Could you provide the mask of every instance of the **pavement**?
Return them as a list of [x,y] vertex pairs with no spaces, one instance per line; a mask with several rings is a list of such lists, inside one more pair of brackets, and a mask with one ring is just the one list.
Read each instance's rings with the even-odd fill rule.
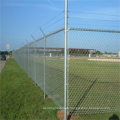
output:
[[6,61],[0,60],[0,74],[4,66]]

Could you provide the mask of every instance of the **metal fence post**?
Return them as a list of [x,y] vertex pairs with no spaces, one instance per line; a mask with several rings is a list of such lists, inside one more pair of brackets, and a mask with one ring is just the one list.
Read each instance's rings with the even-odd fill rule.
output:
[[28,45],[28,77],[30,77],[29,70],[29,42]]
[[36,40],[35,42],[35,81],[37,84],[37,78],[36,80],[37,76],[36,77],[37,73],[37,70],[36,65],[37,67],[36,63],[37,64],[36,58],[37,59],[36,55],[37,57],[36,52]]
[[35,77],[34,75],[35,79],[35,83],[37,83],[36,80],[36,73],[37,75],[36,71],[37,73],[36,68],[36,60],[35,62],[36,58],[36,43],[35,39],[33,35],[31,35],[35,43],[35,48],[34,46],[35,50],[35,54],[34,52],[35,56],[34,58],[35,66]]
[[27,40],[25,39],[28,44],[27,47],[28,45],[28,71],[27,69],[28,73],[28,78],[30,76],[29,73],[29,44]]
[[45,69],[46,57],[45,51],[46,47],[46,37],[42,29],[40,27],[40,30],[44,36],[44,100],[45,98]]
[[23,56],[22,57],[22,61],[23,67],[21,68],[25,69],[25,65],[24,56],[25,56],[24,53],[25,55],[24,51],[25,43],[23,41],[23,46],[24,44],[22,51]]
[[65,42],[64,55],[64,120],[68,119],[67,118],[67,83],[66,85],[67,81],[67,36],[68,28],[67,24],[69,23],[67,22],[68,16],[67,14],[68,10],[68,0],[65,0]]

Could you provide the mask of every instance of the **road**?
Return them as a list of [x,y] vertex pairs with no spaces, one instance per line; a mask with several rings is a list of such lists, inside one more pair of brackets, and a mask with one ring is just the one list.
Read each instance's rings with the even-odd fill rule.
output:
[[4,61],[0,60],[0,74],[4,66],[6,61]]

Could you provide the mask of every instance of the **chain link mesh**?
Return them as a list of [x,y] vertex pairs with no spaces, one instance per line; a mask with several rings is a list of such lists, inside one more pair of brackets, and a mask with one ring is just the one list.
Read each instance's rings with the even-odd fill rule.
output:
[[[68,35],[68,52],[67,54],[68,58],[67,71],[68,69],[67,78],[67,102],[68,112],[76,114],[84,114],[99,113],[120,111],[120,98],[119,94],[120,90],[120,59],[118,53],[120,44],[119,40],[120,36],[120,31],[116,30],[100,29],[92,27],[87,27],[83,28],[79,27],[69,28]],[[13,56],[19,64],[28,74],[35,82],[48,96],[50,98],[54,101],[59,108],[64,106],[64,47],[64,30],[62,29],[39,39],[13,52]]]
[[46,68],[45,74],[45,78],[46,82],[45,86],[46,88],[46,92],[49,96],[59,107],[63,107],[64,105],[64,48],[63,50],[64,46],[64,31],[60,31],[62,32],[59,32],[50,36],[46,37],[46,57],[45,70]]
[[28,74],[34,81],[48,96],[50,98],[55,102],[58,107],[62,109],[64,106],[64,30],[62,29],[60,30],[54,32],[54,33],[47,35],[44,37],[38,39],[38,40],[28,44],[25,46],[13,52],[13,56],[15,59],[19,64]]
[[120,31],[103,29],[99,29],[87,28],[88,27],[84,28],[76,27],[78,28],[70,28],[69,33],[69,52],[68,57],[69,65],[68,96],[68,111],[73,113],[76,114],[83,114],[98,113],[111,112],[120,111],[120,98],[119,94],[120,90],[120,59],[117,53],[118,53],[120,44],[119,40],[120,36]]

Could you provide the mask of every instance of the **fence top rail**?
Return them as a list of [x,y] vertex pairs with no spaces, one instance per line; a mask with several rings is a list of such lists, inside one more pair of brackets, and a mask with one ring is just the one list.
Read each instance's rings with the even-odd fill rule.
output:
[[58,30],[44,36],[40,38],[29,43],[14,51],[18,51],[18,50],[28,46],[29,45],[35,42],[39,42],[37,41],[44,39],[44,37],[48,37],[59,32],[63,31],[65,29],[63,28],[62,28]]
[[34,41],[33,41],[30,43],[28,44],[31,44],[35,42],[38,42],[40,40],[45,39],[43,38],[46,37],[48,37],[59,32],[63,31],[65,29],[63,28],[61,29],[60,29],[51,33],[47,35],[45,35],[45,36],[40,38]]
[[69,28],[69,30],[73,30],[82,31],[88,31],[99,32],[103,32],[116,33],[120,33],[120,31],[118,30],[107,30],[97,29],[93,29],[81,28]]
[[[95,29],[81,28],[68,28],[68,30],[72,30],[81,31],[88,31],[99,32],[103,32],[116,33],[120,33],[120,31],[118,30],[109,30]],[[22,46],[22,47],[16,50],[17,51],[20,49],[21,49],[28,46],[29,45],[35,43],[33,42],[37,42],[43,39],[45,38],[43,37],[48,37],[59,32],[63,31],[65,29],[63,28],[62,28],[58,30],[44,36],[36,40],[29,43],[24,46]]]

